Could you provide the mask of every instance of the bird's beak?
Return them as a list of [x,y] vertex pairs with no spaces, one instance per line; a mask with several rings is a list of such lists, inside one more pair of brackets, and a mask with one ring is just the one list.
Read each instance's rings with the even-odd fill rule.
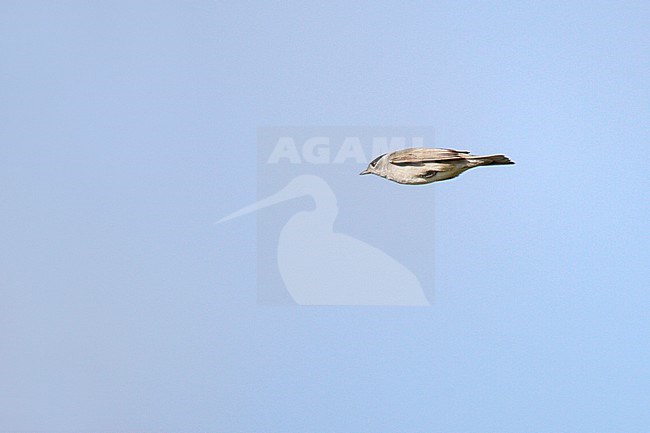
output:
[[371,174],[371,172],[367,169],[365,170],[358,174],[363,175]]
[[271,196],[249,205],[221,219],[216,223],[219,224],[259,210],[276,204],[285,201],[298,197],[301,195],[289,192],[286,186],[283,190]]

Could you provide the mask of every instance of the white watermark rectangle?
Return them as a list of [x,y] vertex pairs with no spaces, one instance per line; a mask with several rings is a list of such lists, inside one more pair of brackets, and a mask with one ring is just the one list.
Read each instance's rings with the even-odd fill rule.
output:
[[257,256],[258,302],[262,305],[330,305],[425,306],[430,304],[433,294],[433,190],[395,184],[379,178],[358,175],[377,156],[410,147],[433,147],[434,135],[432,127],[307,126],[303,127],[258,127],[257,201],[232,215],[237,216],[255,211],[257,219]]

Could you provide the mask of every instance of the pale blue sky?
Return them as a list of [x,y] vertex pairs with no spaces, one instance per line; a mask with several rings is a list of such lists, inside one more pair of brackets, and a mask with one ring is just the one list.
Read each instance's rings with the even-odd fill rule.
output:
[[[327,2],[327,6],[297,2],[15,1],[0,2],[0,295],[0,431],[323,432],[650,432],[650,314],[648,162],[650,158],[650,4],[646,2]],[[256,127],[265,125],[423,125],[435,128],[437,146],[467,148],[479,153],[504,152],[518,164],[468,173],[454,181],[415,190],[370,177],[351,177],[348,187],[363,197],[382,197],[388,204],[379,216],[372,205],[354,207],[356,225],[337,227],[372,241],[373,218],[398,223],[405,212],[427,212],[433,225],[434,245],[421,245],[416,238],[405,239],[399,252],[434,249],[435,302],[431,308],[329,308],[263,307],[256,305],[256,218],[240,218],[225,229],[214,221],[256,199]]]

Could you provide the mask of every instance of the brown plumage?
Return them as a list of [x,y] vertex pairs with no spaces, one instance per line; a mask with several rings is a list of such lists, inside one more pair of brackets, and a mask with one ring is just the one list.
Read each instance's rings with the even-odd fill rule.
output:
[[486,165],[508,165],[515,164],[509,158],[502,154],[480,156],[472,155],[467,151],[462,151],[450,149],[426,148],[408,148],[380,156],[374,159],[361,174],[374,174],[402,184],[423,184],[455,178],[464,171],[474,167]]

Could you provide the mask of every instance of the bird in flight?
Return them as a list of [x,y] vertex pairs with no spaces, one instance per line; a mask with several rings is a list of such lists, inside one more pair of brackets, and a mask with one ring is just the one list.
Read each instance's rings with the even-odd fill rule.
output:
[[452,179],[469,169],[480,166],[495,165],[510,165],[515,163],[504,155],[486,155],[482,156],[472,155],[467,151],[461,151],[450,149],[428,148],[409,148],[377,156],[360,175],[373,174],[401,184],[417,185]]

